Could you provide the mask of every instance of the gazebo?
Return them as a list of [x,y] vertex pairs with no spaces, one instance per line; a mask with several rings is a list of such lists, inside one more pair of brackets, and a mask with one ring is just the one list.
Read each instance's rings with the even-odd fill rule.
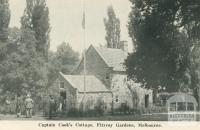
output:
[[196,114],[197,104],[198,106],[196,99],[192,96],[188,94],[184,93],[179,93],[171,97],[167,100],[168,117],[168,119],[171,121],[194,121],[196,118]]

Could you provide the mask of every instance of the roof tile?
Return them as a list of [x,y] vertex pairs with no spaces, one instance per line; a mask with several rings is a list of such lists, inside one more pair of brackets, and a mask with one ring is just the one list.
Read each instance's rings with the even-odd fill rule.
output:
[[94,47],[99,54],[102,58],[107,64],[108,66],[113,68],[114,71],[125,71],[125,69],[124,62],[128,55],[128,53],[123,51],[124,50],[111,48],[99,47]]
[[[92,75],[87,75],[85,76],[86,82],[86,92],[110,92],[101,81],[94,76]],[[84,75],[65,75],[61,73],[61,74],[64,78],[66,80],[75,88],[77,88],[79,92],[84,92]]]

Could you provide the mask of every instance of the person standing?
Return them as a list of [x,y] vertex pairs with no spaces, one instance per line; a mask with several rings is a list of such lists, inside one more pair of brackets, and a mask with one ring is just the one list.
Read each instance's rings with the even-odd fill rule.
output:
[[28,118],[31,118],[32,116],[33,102],[33,101],[28,93],[26,100],[25,98],[25,102],[26,114],[27,119]]
[[17,117],[20,117],[21,116],[21,112],[23,111],[21,111],[22,105],[22,99],[20,95],[17,95],[16,104],[16,111]]
[[10,105],[11,103],[9,98],[7,96],[5,100],[5,106],[6,104],[5,109],[5,114],[10,114],[11,110],[10,109]]
[[54,111],[55,105],[55,101],[52,95],[50,95],[50,99],[49,103],[50,107],[49,112],[49,119],[52,119],[52,116]]

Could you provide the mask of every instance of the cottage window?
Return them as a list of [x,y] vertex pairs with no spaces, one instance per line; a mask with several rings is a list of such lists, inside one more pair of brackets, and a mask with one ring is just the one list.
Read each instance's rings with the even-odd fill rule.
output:
[[64,82],[60,82],[60,88],[64,88]]
[[124,81],[125,84],[127,82],[127,78],[125,76]]
[[112,85],[112,90],[114,87],[114,85]]
[[119,101],[119,97],[117,96],[116,95],[116,100],[114,101],[118,102]]
[[105,104],[104,109],[107,110],[107,104]]
[[145,95],[145,108],[149,107],[149,95]]
[[107,72],[105,79],[106,77],[106,80],[109,80],[109,74]]

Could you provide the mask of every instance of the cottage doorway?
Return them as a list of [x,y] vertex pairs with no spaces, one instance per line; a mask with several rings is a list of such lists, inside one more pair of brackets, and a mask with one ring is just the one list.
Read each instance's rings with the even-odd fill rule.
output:
[[145,95],[145,108],[148,108],[149,106],[149,95]]
[[66,91],[61,91],[60,94],[60,104],[59,109],[63,112],[67,111],[66,110]]
[[63,99],[66,99],[66,91],[61,91],[60,93],[60,97]]

